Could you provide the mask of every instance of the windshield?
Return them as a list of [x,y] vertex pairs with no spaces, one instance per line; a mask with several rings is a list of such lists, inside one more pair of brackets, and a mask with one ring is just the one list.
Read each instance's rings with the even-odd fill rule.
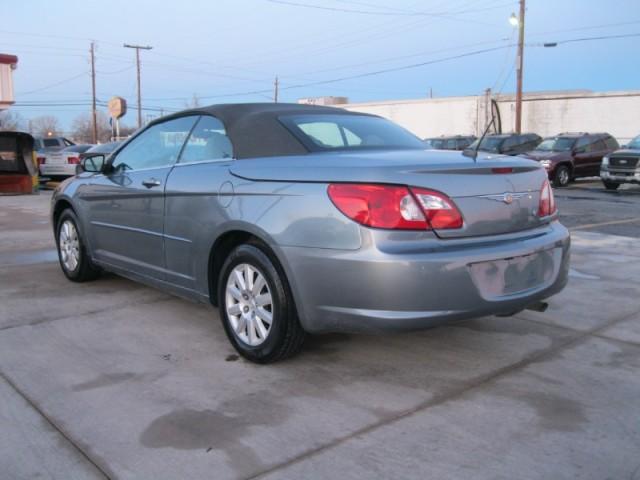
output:
[[[477,150],[500,153],[500,147],[505,138],[499,137],[485,137]],[[476,149],[480,138],[471,144],[467,149]]]
[[313,115],[285,116],[280,119],[307,147],[313,150],[360,149],[426,149],[423,141],[395,123],[379,117],[362,115],[328,114],[311,114]]
[[636,149],[640,150],[640,136],[638,136],[631,140],[631,141],[627,146],[628,149]]
[[562,152],[571,151],[576,141],[576,138],[560,137],[555,137],[546,139],[537,146],[535,150],[538,151],[545,151]]

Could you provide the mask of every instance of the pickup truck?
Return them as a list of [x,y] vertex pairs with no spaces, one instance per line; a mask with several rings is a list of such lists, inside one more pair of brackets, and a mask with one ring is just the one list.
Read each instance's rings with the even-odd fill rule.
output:
[[604,157],[601,165],[600,176],[605,188],[609,190],[616,190],[622,183],[631,183],[640,184],[640,134],[627,145],[621,149],[615,151],[609,155]]

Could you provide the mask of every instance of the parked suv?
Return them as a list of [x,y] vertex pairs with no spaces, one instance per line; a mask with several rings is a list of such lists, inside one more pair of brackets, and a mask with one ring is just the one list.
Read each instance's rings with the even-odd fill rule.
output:
[[526,157],[539,161],[545,168],[555,187],[566,187],[571,180],[580,177],[599,176],[602,158],[620,147],[618,143],[609,133],[582,133],[563,133],[553,137],[545,138],[533,151],[526,153]]
[[[539,144],[542,139],[538,134],[526,133],[524,134],[493,134],[487,135],[483,138],[478,150],[488,152],[509,155],[518,155],[533,150]],[[468,148],[472,150],[476,149],[479,141],[479,139],[471,144]]]
[[604,157],[601,165],[600,176],[605,187],[609,190],[615,190],[623,183],[640,183],[640,135],[632,140],[627,146],[620,150],[618,150],[609,155]]
[[471,143],[476,140],[476,136],[467,136],[458,135],[454,136],[444,136],[424,139],[425,143],[429,149],[444,150],[463,150],[469,147]]

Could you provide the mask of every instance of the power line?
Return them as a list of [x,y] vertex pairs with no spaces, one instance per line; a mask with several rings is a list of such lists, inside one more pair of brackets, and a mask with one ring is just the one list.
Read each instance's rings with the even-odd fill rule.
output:
[[35,93],[67,83],[84,76],[88,74],[85,72],[74,76],[60,81],[55,83],[51,84],[29,91],[20,93],[16,93],[17,96],[22,96],[31,94]]
[[285,0],[265,0],[271,3],[299,7],[331,11],[369,15],[392,16],[420,16],[443,17],[493,9],[505,6],[513,5],[514,1],[500,5],[492,7],[476,9],[470,9],[462,11],[452,12],[438,12],[434,13],[421,11],[381,11],[350,9],[313,4],[308,4]]

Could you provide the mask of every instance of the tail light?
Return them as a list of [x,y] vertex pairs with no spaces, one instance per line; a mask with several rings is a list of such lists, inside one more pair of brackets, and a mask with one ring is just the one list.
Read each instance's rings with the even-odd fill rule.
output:
[[79,157],[75,157],[69,156],[71,157],[67,157],[67,163],[70,164],[80,164],[80,159]]
[[548,180],[544,180],[540,194],[539,208],[538,211],[538,216],[542,217],[546,217],[551,215],[556,212],[556,205],[554,196],[553,191],[550,185]]
[[40,166],[45,164],[46,157],[37,156],[37,164]]
[[363,225],[377,228],[411,230],[442,229],[461,228],[463,223],[461,214],[450,199],[441,193],[419,188],[410,188],[403,186],[399,186],[372,184],[331,184],[328,188],[328,194],[331,200],[342,213],[353,220]]

